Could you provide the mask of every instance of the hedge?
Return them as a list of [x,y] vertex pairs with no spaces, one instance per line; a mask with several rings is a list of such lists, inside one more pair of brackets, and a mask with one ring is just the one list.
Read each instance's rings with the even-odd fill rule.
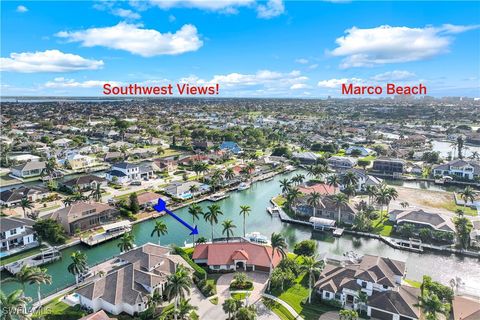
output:
[[181,248],[177,246],[174,247],[174,252],[179,255],[193,268],[195,272],[194,274],[197,278],[201,279],[205,279],[207,275],[206,271],[192,260],[188,254]]

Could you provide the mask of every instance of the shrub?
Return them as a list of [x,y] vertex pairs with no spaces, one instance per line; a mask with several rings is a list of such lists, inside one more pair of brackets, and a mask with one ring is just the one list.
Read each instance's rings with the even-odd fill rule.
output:
[[205,279],[207,274],[205,270],[193,261],[187,253],[181,248],[175,245],[174,250],[175,254],[180,255],[194,270],[194,274],[197,278],[201,279]]

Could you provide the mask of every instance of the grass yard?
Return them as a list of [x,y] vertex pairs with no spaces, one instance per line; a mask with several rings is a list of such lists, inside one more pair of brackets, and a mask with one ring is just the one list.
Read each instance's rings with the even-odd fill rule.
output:
[[209,302],[210,302],[215,305],[218,305],[218,297],[216,297],[214,298],[209,300]]
[[374,161],[376,158],[376,156],[371,155],[361,158],[359,158],[359,160],[372,161]]
[[322,304],[317,301],[312,297],[312,304],[308,304],[308,297],[309,293],[308,286],[308,278],[305,274],[301,274],[295,281],[294,285],[283,292],[280,291],[280,290],[272,292],[272,295],[276,296],[287,303],[299,314],[306,320],[317,320],[320,315],[328,311],[337,310],[336,308]]
[[416,288],[420,288],[421,286],[421,282],[420,282],[413,280],[408,279],[404,279],[405,282],[411,286]]
[[231,296],[233,299],[241,301],[241,300],[245,300],[245,299],[247,295],[247,293],[243,292],[235,292],[237,293],[232,293]]
[[25,251],[9,256],[5,258],[0,259],[0,265],[5,265],[30,256],[41,252],[42,248],[43,249],[47,247],[45,245],[41,245],[41,246],[34,248],[29,249]]
[[59,203],[58,205],[54,205],[49,207],[43,207],[37,211],[42,212],[52,210],[62,207],[61,206]]
[[458,210],[462,210],[463,211],[465,215],[473,216],[477,216],[478,214],[477,210],[467,206],[467,207],[462,206],[458,205],[453,201],[450,202],[441,204],[441,207],[450,211],[455,212]]
[[393,229],[393,222],[389,221],[390,220],[380,219],[381,218],[377,219],[372,222],[374,228],[372,232],[383,236],[387,236],[387,237],[391,236]]
[[84,311],[82,311],[78,305],[72,307],[61,301],[60,302],[59,298],[53,300],[47,304],[39,311],[33,314],[33,319],[56,320],[75,320],[80,318],[88,314]]
[[274,312],[281,320],[295,320],[295,317],[281,304],[271,299],[265,298],[263,298],[263,302],[266,307],[270,310]]
[[134,192],[129,193],[119,196],[114,197],[115,199],[120,200],[128,200],[130,195],[134,193],[138,194],[137,195],[137,196],[146,192],[148,191],[146,189],[142,189],[144,190],[141,190]]
[[274,198],[273,197],[273,201],[277,206],[282,207],[283,205],[286,201],[286,199],[281,195],[278,196]]

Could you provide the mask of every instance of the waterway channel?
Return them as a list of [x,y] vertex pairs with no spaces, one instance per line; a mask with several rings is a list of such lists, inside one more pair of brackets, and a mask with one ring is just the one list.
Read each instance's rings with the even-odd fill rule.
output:
[[[318,232],[314,232],[309,228],[280,222],[278,217],[272,218],[266,211],[270,199],[280,193],[279,180],[291,177],[299,172],[276,176],[272,181],[255,183],[249,190],[232,192],[229,198],[218,202],[224,214],[219,220],[232,219],[237,227],[234,235],[242,235],[242,218],[239,214],[239,205],[249,205],[252,210],[250,215],[247,219],[247,232],[257,231],[267,236],[274,232],[281,232],[286,238],[291,249],[296,242],[306,239],[314,239],[318,241],[318,249],[319,253],[327,252],[339,255],[352,250],[360,254],[373,254],[406,261],[408,279],[420,280],[424,274],[429,274],[435,279],[447,284],[451,278],[458,276],[465,282],[465,290],[473,294],[480,295],[480,265],[478,259],[470,258],[464,258],[453,255],[441,255],[430,253],[418,254],[394,249],[380,241],[372,239],[358,238],[345,235],[341,238],[334,238]],[[48,286],[42,286],[42,294],[48,294],[74,283],[74,277],[67,272],[67,266],[71,262],[70,255],[74,250],[83,250],[87,255],[90,266],[119,254],[118,240],[114,240],[91,248],[79,245],[65,249],[61,260],[45,266],[53,278],[52,284]],[[168,234],[161,238],[161,243],[165,245],[172,244],[183,245],[185,241],[191,242],[187,230],[170,216],[163,216],[168,228]],[[156,237],[150,237],[154,222],[150,220],[136,224],[133,228],[136,244],[141,245],[147,242],[158,242]],[[211,230],[210,225],[203,221],[197,222],[199,229],[200,235],[210,239]],[[13,283],[5,283],[1,285],[3,291],[9,293],[20,285]],[[190,219],[186,207],[175,212],[186,220]],[[27,285],[26,294],[36,298],[36,287]],[[215,228],[215,236],[221,236],[221,224]],[[213,203],[206,201],[200,204],[204,209]],[[2,278],[8,275],[3,271]]]

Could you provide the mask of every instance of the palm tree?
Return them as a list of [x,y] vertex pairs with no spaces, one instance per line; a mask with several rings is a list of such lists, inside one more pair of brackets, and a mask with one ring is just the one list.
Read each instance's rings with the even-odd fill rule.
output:
[[95,201],[100,202],[101,202],[102,196],[101,185],[98,183],[97,183],[95,188],[91,191],[90,195]]
[[313,209],[313,217],[317,216],[316,215],[316,208],[321,202],[321,194],[315,191],[310,194],[308,199],[307,202]]
[[317,257],[316,255],[314,256],[305,256],[303,257],[303,261],[301,266],[301,270],[307,273],[309,277],[309,298],[308,302],[311,303],[312,291],[312,286],[314,285],[315,281],[315,276],[320,273],[323,269],[324,265],[324,261],[317,261]]
[[66,197],[68,198],[63,199],[63,204],[64,202],[65,207],[69,206],[73,203],[73,199],[70,197]]
[[174,311],[180,320],[187,320],[192,318],[191,315],[192,312],[198,309],[198,307],[191,305],[190,302],[191,299],[181,299],[177,307]]
[[302,184],[305,179],[305,176],[301,174],[298,174],[294,177],[296,178],[296,182],[299,184]]
[[[188,212],[192,217],[192,225],[195,225],[195,220],[199,220],[201,218],[198,216],[203,215],[202,209],[199,205],[194,203],[188,208]],[[193,239],[193,246],[195,246],[195,236],[194,234],[192,235]]]
[[19,289],[14,291],[7,296],[0,290],[0,301],[1,311],[0,320],[21,320],[30,318],[26,312],[27,305],[32,299],[28,297],[25,297],[23,291]]
[[29,284],[33,284],[37,285],[38,306],[39,305],[41,305],[41,297],[40,286],[43,284],[51,284],[52,282],[52,276],[47,273],[47,269],[43,268],[35,267],[32,271],[32,278],[29,283]]
[[155,225],[151,233],[151,237],[153,237],[154,234],[156,234],[158,238],[158,243],[160,246],[160,237],[168,233],[168,229],[166,224],[161,220],[156,220],[155,223]]
[[25,284],[26,284],[33,280],[34,276],[34,267],[31,267],[27,265],[23,265],[21,269],[12,277],[5,278],[5,279],[1,281],[2,283],[7,282],[16,282],[20,284],[24,293],[25,289]]
[[207,207],[208,211],[204,213],[204,219],[211,224],[211,233],[212,237],[211,241],[213,242],[214,236],[214,223],[217,224],[218,222],[218,217],[224,213],[220,211],[220,206],[216,204]]
[[225,179],[230,180],[234,179],[235,175],[233,168],[228,168],[225,173],[224,175]]
[[25,198],[21,199],[20,205],[23,211],[24,219],[26,216],[26,209],[27,209],[31,210],[33,207],[33,203],[28,198]]
[[369,204],[369,205],[371,204],[371,200],[374,198],[377,193],[377,187],[373,185],[368,185],[365,190],[368,196]]
[[338,188],[341,182],[339,175],[333,174],[327,177],[327,185],[334,187],[334,192]]
[[293,188],[289,190],[287,196],[287,204],[289,208],[292,208],[298,198],[300,197],[301,193],[297,188]]
[[348,204],[348,198],[345,194],[341,193],[337,193],[339,194],[335,194],[332,198],[335,204],[338,208],[338,213],[337,222],[340,223],[341,221],[341,210],[344,205]]
[[341,179],[343,184],[347,186],[355,186],[358,182],[358,177],[353,172],[349,171],[343,175]]
[[71,254],[72,263],[67,267],[68,272],[74,275],[75,277],[76,283],[78,286],[78,276],[85,272],[88,268],[87,262],[87,258],[86,254],[80,251],[76,251]]
[[235,317],[236,320],[254,320],[257,318],[255,306],[253,305],[251,305],[247,307],[240,307],[237,311]]
[[417,306],[419,306],[425,316],[425,320],[435,320],[439,319],[438,314],[442,314],[447,315],[449,311],[449,307],[448,304],[444,304],[438,297],[437,295],[433,294],[423,294],[422,292],[422,296],[418,297],[419,302]]
[[128,232],[124,234],[123,235],[120,239],[120,242],[116,245],[119,247],[121,252],[125,252],[130,250],[134,248],[134,237],[132,233],[133,232]]
[[[177,265],[176,273],[170,274],[167,278],[167,284],[165,290],[165,294],[169,300],[169,301],[174,300],[175,309],[178,309],[178,305],[179,299],[185,299],[190,293],[190,288],[194,285],[188,271],[183,265]],[[175,319],[177,319],[177,313],[174,314]]]
[[241,302],[237,300],[232,298],[227,298],[229,299],[226,299],[222,306],[224,312],[228,314],[228,318],[226,319],[231,319],[232,317],[241,306]]
[[390,202],[390,194],[387,188],[383,185],[377,190],[377,191],[375,195],[375,199],[377,203],[379,203],[381,207],[380,208],[381,216],[383,213],[383,206]]
[[407,208],[409,205],[409,203],[405,201],[402,201],[400,204],[403,209]]
[[468,201],[470,201],[473,203],[474,199],[475,201],[476,194],[473,189],[469,186],[467,186],[464,190],[460,192],[460,196],[464,202],[464,207],[466,206]]
[[391,201],[397,199],[398,197],[398,193],[396,189],[392,187],[387,189],[388,195],[389,195],[387,203],[387,215],[389,211],[389,206]]
[[232,220],[229,219],[222,222],[223,229],[222,234],[226,234],[227,238],[227,243],[228,243],[230,238],[233,234],[233,229],[237,228],[236,227],[236,225],[234,225]]
[[292,182],[287,179],[286,178],[281,180],[280,181],[280,185],[282,192],[282,194],[285,194],[290,190]]
[[[280,234],[275,232],[271,234],[271,238],[270,243],[272,250],[270,262],[270,267],[269,271],[270,275],[271,276],[273,269],[273,261],[275,252],[279,253],[282,257],[282,258],[286,256],[286,252],[287,244],[284,237]],[[270,290],[271,281],[269,281],[269,287],[268,289]]]
[[250,206],[246,205],[241,205],[240,208],[240,215],[243,215],[243,228],[244,238],[246,235],[246,217],[251,211],[251,210]]
[[194,199],[195,192],[196,194],[199,190],[199,187],[196,185],[194,184],[190,186],[189,190],[192,195],[192,199]]

